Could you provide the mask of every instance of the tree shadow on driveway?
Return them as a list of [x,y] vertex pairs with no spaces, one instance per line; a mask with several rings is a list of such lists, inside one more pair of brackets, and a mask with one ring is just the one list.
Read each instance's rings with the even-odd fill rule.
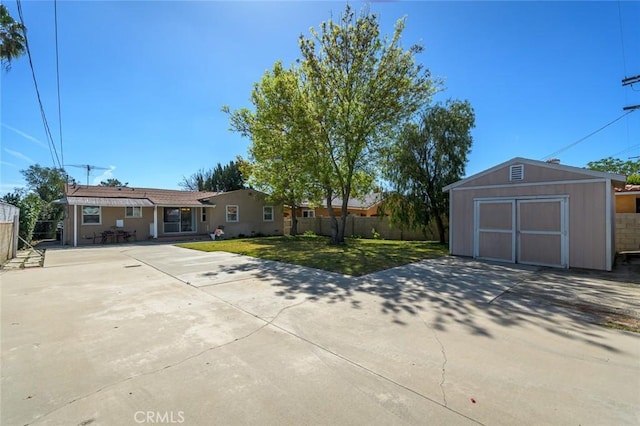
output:
[[[353,309],[361,309],[365,294],[379,299],[381,313],[397,324],[406,326],[412,317],[421,320],[428,318],[429,326],[438,331],[445,331],[454,324],[462,325],[470,334],[492,338],[496,330],[491,324],[506,327],[538,327],[563,338],[577,339],[613,352],[618,350],[603,342],[600,334],[593,328],[593,324],[602,323],[603,313],[615,311],[638,316],[638,309],[631,307],[632,303],[625,303],[626,299],[640,300],[640,286],[629,284],[604,281],[565,271],[519,265],[508,265],[455,257],[443,257],[403,266],[356,278],[329,272],[271,261],[252,259],[244,264],[224,266],[219,270],[220,274],[245,273],[268,282],[274,289],[275,296],[291,299],[305,298],[309,300],[331,304],[346,303]],[[584,306],[597,306],[591,310]]]

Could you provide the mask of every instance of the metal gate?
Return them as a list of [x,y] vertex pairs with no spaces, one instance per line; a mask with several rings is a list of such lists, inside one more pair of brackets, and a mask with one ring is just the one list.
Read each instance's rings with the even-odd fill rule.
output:
[[555,198],[506,199],[478,199],[474,201],[474,257],[483,259],[537,265],[568,268],[568,202],[567,197],[557,197]]

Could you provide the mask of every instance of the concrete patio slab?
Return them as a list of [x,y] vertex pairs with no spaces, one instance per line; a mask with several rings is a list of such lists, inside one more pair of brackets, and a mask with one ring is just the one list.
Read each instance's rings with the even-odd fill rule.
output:
[[[425,261],[355,279],[321,271],[222,253],[201,253],[166,245],[131,245],[92,248],[48,250],[45,268],[1,272],[2,361],[0,407],[0,424],[141,424],[145,423],[226,424],[635,424],[640,423],[640,335],[590,324],[588,314],[534,295],[547,291],[563,294],[563,282],[578,295],[586,282],[567,273],[561,279],[546,271],[448,258]],[[639,287],[589,278],[587,293],[595,301],[599,292],[607,304],[634,313],[624,299],[640,299]]]

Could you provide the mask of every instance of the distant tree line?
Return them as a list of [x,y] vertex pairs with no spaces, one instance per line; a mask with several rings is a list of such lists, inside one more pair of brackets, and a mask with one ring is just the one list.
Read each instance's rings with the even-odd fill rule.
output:
[[238,158],[238,161],[230,161],[226,166],[219,163],[213,168],[208,170],[202,169],[188,177],[184,177],[179,184],[183,189],[191,191],[201,191],[226,192],[245,188],[245,181],[239,165],[242,160]]

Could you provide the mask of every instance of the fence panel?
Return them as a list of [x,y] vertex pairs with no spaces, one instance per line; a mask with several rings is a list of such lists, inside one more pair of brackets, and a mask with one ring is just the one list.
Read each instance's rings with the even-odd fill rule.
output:
[[[392,225],[387,217],[365,217],[349,215],[346,222],[345,236],[353,236],[365,238],[374,238],[374,232],[379,234],[380,238],[392,240],[438,240],[438,233],[434,222],[432,223],[427,231],[426,236],[419,230],[402,229]],[[297,229],[299,234],[310,231],[318,235],[331,236],[331,223],[329,217],[316,217],[314,218],[298,218],[298,222]]]
[[15,257],[17,248],[19,227],[19,208],[10,204],[0,202],[0,263],[2,263],[6,260]]

